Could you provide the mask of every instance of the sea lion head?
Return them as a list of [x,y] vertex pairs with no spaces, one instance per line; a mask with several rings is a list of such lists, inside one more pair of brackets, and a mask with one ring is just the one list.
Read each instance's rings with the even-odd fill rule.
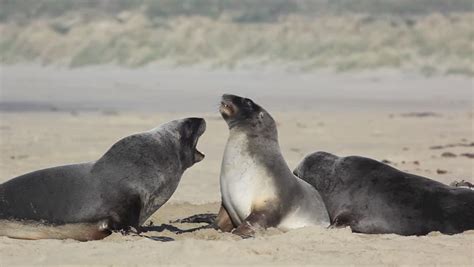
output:
[[235,127],[242,129],[246,129],[253,134],[265,133],[270,137],[276,138],[276,124],[274,120],[268,112],[260,106],[252,101],[251,99],[229,94],[223,94],[219,111],[231,130]]
[[178,144],[179,149],[179,153],[180,159],[184,167],[189,167],[196,163],[201,161],[204,159],[205,155],[196,148],[199,138],[205,131],[206,127],[206,123],[204,119],[200,118],[184,118],[186,119],[175,120],[164,124],[159,128],[166,129],[170,136],[172,142]]
[[333,179],[334,175],[334,170],[338,157],[332,154],[324,152],[316,152],[306,156],[294,170],[293,173],[296,176],[310,184],[314,187],[323,195],[327,193],[332,191],[337,182]]

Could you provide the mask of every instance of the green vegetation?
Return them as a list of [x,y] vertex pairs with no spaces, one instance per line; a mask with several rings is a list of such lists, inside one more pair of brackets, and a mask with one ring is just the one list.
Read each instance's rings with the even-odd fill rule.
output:
[[383,67],[413,70],[428,74],[439,73],[462,75],[474,75],[473,57],[474,53],[474,13],[472,0],[261,0],[26,0],[0,0],[0,61],[4,64],[33,61],[43,64],[56,64],[74,67],[96,64],[118,64],[132,67],[161,62],[180,64],[206,63],[216,67],[233,67],[245,64],[272,65],[276,64],[294,67],[308,71],[320,68],[327,68],[342,71],[379,68]]
[[425,15],[431,13],[473,12],[473,0],[467,0],[0,0],[0,20],[23,19],[34,19],[40,17],[57,17],[69,12],[92,12],[97,15],[116,14],[126,10],[144,10],[146,15],[151,18],[158,17],[191,16],[203,16],[215,18],[225,14],[229,15],[237,22],[264,22],[273,21],[279,17],[294,14],[311,16],[323,14],[346,14],[359,13],[375,15]]

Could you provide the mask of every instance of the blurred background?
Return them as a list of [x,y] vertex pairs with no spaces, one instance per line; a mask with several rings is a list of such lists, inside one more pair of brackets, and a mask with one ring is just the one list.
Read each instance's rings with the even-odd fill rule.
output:
[[246,64],[267,65],[287,65],[303,71],[321,68],[328,68],[340,71],[389,67],[416,70],[428,75],[436,73],[472,75],[474,71],[472,62],[474,33],[472,0],[276,0],[78,0],[0,0],[1,39],[0,54],[3,63],[36,62],[43,64],[58,64],[75,67],[103,64],[116,64],[132,67],[144,66],[151,63],[168,62],[179,65],[187,65],[203,63],[211,66],[232,68]]
[[[285,98],[275,107],[309,109],[317,102],[321,108],[331,109],[337,106],[364,107],[377,94],[379,107],[410,104],[414,108],[435,93],[438,100],[430,103],[430,108],[440,106],[439,100],[448,99],[450,105],[470,105],[470,92],[461,96],[448,90],[469,89],[474,71],[474,17],[473,0],[181,0],[0,0],[0,55],[2,66],[2,91],[0,110],[68,109],[72,110],[109,109],[142,109],[166,111],[181,111],[173,103],[179,99],[188,98],[187,110],[212,111],[204,107],[211,103],[203,100],[222,92],[239,90],[244,94],[255,92],[274,102],[276,98]],[[354,73],[371,81],[388,80],[386,87],[352,80]],[[418,77],[435,77],[422,86]],[[167,95],[169,100],[160,105],[155,101]],[[188,92],[177,96],[171,91]],[[415,79],[415,83],[406,83],[406,79]],[[314,97],[314,90],[318,90],[318,98]]]
[[57,65],[76,67],[103,64],[116,64],[131,67],[138,67],[153,63],[167,62],[178,65],[207,64],[212,67],[234,68],[247,65],[283,65],[301,71],[327,68],[339,71],[390,68],[419,71],[427,75],[438,73],[447,74],[473,75],[474,69],[472,62],[474,33],[472,0],[251,0],[15,0],[0,0],[0,17],[1,29],[0,55],[3,63],[34,62],[45,65]]
[[[218,168],[228,131],[216,112],[221,94],[232,93],[252,98],[272,113],[278,121],[283,151],[292,167],[306,154],[317,149],[344,155],[357,154],[392,161],[401,168],[429,176],[438,176],[448,182],[455,176],[465,178],[472,177],[471,161],[468,156],[445,158],[440,155],[447,151],[431,150],[432,146],[463,144],[448,151],[456,155],[471,153],[474,58],[474,13],[472,0],[160,0],[0,0],[0,137],[1,147],[0,170],[4,179],[32,169],[70,162],[94,160],[121,136],[151,128],[165,121],[184,116],[204,116],[210,127],[202,139],[207,160],[192,170],[192,176],[207,177],[207,184],[188,178],[181,188],[212,187],[211,199],[218,198]],[[402,165],[409,161],[423,164]]]

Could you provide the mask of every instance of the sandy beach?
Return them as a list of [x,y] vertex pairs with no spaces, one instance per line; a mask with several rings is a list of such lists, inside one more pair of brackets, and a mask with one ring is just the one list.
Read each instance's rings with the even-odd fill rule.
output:
[[254,239],[241,240],[235,236],[210,229],[176,235],[175,228],[188,229],[199,225],[173,223],[169,221],[199,213],[216,212],[219,204],[219,172],[221,159],[228,133],[227,127],[216,111],[220,94],[227,92],[248,96],[264,106],[277,121],[281,149],[290,167],[294,168],[307,153],[322,150],[342,156],[359,155],[387,161],[396,168],[447,183],[462,179],[473,182],[473,90],[471,78],[459,76],[440,76],[426,77],[414,74],[385,71],[362,73],[294,73],[278,70],[211,70],[195,67],[184,68],[150,67],[139,69],[123,69],[116,67],[91,67],[72,70],[31,65],[1,66],[0,109],[0,182],[30,171],[52,166],[96,160],[118,139],[135,132],[147,130],[170,120],[190,116],[201,116],[207,120],[207,130],[200,140],[198,147],[206,156],[205,160],[186,171],[177,190],[169,201],[149,219],[158,229],[140,236],[115,233],[101,241],[81,242],[70,240],[50,240],[28,241],[0,237],[0,266],[25,265],[171,265],[176,264],[199,265],[361,265],[407,264],[412,265],[460,265],[471,266],[474,262],[474,230],[451,236],[434,233],[421,237],[406,237],[394,235],[367,235],[351,233],[349,229],[302,228],[284,233],[274,228],[260,234]]

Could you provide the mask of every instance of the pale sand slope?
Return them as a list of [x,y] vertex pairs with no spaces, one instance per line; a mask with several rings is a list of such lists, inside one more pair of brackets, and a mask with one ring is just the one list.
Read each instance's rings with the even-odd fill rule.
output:
[[[439,235],[435,233],[425,237],[404,237],[393,235],[370,235],[352,234],[348,229],[334,230],[313,227],[282,233],[275,229],[269,231],[252,240],[244,240],[212,230],[204,230],[193,233],[177,235],[168,230],[149,232],[148,236],[174,238],[175,242],[157,242],[144,237],[113,235],[102,241],[82,243],[70,240],[62,241],[52,240],[24,241],[0,237],[0,266],[18,264],[115,264],[119,265],[170,264],[274,264],[436,264],[444,265],[453,264],[473,265],[474,260],[474,231],[452,236]],[[150,219],[157,225],[200,212],[215,212],[218,207],[219,195],[218,178],[220,162],[228,132],[225,123],[215,114],[169,114],[131,113],[112,115],[97,113],[85,113],[73,114],[58,112],[28,113],[7,113],[3,112],[0,121],[0,182],[29,171],[50,166],[98,159],[117,139],[134,132],[146,130],[171,119],[189,116],[205,116],[209,127],[197,147],[206,154],[206,159],[187,171],[173,197]],[[316,150],[324,150],[340,155],[365,155],[379,160],[388,159],[399,168],[448,183],[455,179],[466,179],[472,181],[473,160],[466,157],[444,158],[439,155],[447,151],[458,154],[474,152],[472,147],[457,147],[435,150],[430,146],[472,142],[472,115],[469,111],[461,112],[442,112],[439,117],[403,117],[398,113],[354,112],[350,113],[318,112],[293,112],[289,113],[273,112],[279,126],[281,148],[292,169],[304,155]],[[437,169],[447,170],[448,174],[440,175],[436,174]],[[192,225],[172,224],[182,230]]]

